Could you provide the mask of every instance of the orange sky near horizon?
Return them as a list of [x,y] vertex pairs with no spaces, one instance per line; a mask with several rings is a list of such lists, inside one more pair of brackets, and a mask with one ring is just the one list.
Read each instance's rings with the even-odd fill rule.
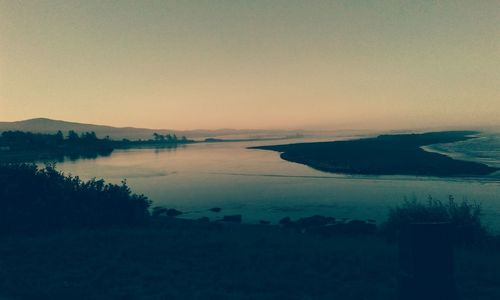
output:
[[40,117],[109,125],[175,129],[260,128],[381,129],[500,126],[500,1],[494,1],[246,1],[64,1],[16,1],[0,0],[0,121],[12,121]]

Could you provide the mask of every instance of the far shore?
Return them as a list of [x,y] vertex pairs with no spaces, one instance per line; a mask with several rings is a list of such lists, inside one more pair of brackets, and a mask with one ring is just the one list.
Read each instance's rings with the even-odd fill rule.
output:
[[479,132],[469,131],[443,131],[418,134],[407,134],[381,135],[377,137],[343,141],[305,143],[252,147],[251,149],[271,150],[281,152],[280,158],[289,161],[304,164],[317,170],[334,173],[369,175],[404,175],[450,177],[481,176],[490,174],[500,169],[480,163],[455,159],[439,153],[425,151],[422,147],[433,144],[458,142],[473,138]]
[[56,134],[47,134],[17,131],[0,131],[0,163],[59,162],[66,160],[89,159],[94,159],[103,156],[108,156],[112,154],[114,150],[139,149],[174,149],[184,147],[189,144],[212,143],[248,142],[263,141],[277,141],[301,137],[301,135],[277,137],[255,137],[236,139],[208,138],[200,140],[194,140],[184,137],[178,138],[174,135],[163,135],[154,133],[154,139],[144,140],[130,140],[126,139],[118,140],[114,140],[107,138],[98,138],[94,132],[82,133],[80,137],[76,132],[70,131],[72,138],[65,138],[61,130]]

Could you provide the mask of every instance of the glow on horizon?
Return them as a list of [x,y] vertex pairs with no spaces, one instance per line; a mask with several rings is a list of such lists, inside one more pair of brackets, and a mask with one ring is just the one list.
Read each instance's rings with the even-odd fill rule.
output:
[[494,1],[225,1],[60,1],[16,1],[0,0],[0,121],[12,121],[37,117],[120,126],[185,129],[206,128],[355,128],[386,129],[459,126],[500,126],[500,1]]

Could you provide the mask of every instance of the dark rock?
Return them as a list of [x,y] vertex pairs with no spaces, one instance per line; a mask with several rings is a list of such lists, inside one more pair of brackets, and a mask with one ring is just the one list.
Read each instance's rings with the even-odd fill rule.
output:
[[183,214],[181,211],[174,209],[167,209],[166,211],[166,215],[172,217],[173,217]]
[[290,217],[286,217],[282,218],[279,222],[279,224],[280,224],[284,226],[290,225],[292,222],[292,221]]
[[327,237],[343,232],[343,229],[345,224],[339,223],[335,224],[328,224],[324,226],[312,227],[307,229],[307,232],[321,235]]
[[366,221],[358,220],[352,220],[345,224],[345,231],[348,233],[369,234],[375,233],[377,229],[376,225],[372,223],[367,223]]
[[217,213],[221,211],[221,208],[217,207],[215,207],[208,210],[212,212],[217,212]]
[[304,233],[309,233],[318,234],[324,236],[331,236],[335,234],[374,234],[377,230],[376,224],[360,220],[352,220],[348,221],[344,220],[336,220],[335,218],[316,215],[314,216],[302,218],[294,222],[288,219],[285,219],[279,222],[288,228],[292,228]]
[[157,217],[163,215],[165,215],[167,213],[167,209],[163,207],[154,207],[152,211],[152,215],[153,217]]
[[197,221],[204,222],[208,222],[211,220],[207,217],[202,217],[197,219],[199,220]]
[[230,222],[241,223],[242,221],[242,215],[238,214],[239,215],[227,215],[223,217],[222,221],[226,222]]
[[260,219],[259,224],[266,225],[272,224],[270,223],[272,222],[265,220],[261,220]]
[[367,224],[367,222],[362,220],[351,220],[346,224],[355,225],[362,225]]
[[314,215],[314,216],[302,218],[296,221],[297,226],[301,228],[315,227],[320,226],[324,226],[329,224],[333,224],[336,222],[335,218],[320,216],[322,215]]

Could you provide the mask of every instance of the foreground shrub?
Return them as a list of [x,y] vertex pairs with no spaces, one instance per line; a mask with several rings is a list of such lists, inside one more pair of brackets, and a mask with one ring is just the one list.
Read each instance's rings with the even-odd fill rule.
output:
[[452,225],[455,242],[460,244],[465,243],[473,243],[483,240],[487,235],[487,230],[481,222],[481,206],[476,203],[471,203],[465,200],[459,203],[454,200],[453,196],[449,196],[448,201],[444,203],[431,197],[425,202],[421,202],[416,199],[406,200],[399,206],[390,209],[387,221],[381,224],[381,233],[391,239],[396,239],[404,226],[413,223],[438,222],[448,222]]
[[43,169],[31,164],[24,164],[20,165],[0,165],[0,233],[6,234],[21,232],[40,232],[66,228],[95,228],[119,225],[136,225],[143,224],[148,221],[150,201],[145,196],[133,194],[125,182],[120,185],[112,184],[107,184],[102,180],[81,181],[79,177],[67,176],[56,170],[54,166],[48,165]]

